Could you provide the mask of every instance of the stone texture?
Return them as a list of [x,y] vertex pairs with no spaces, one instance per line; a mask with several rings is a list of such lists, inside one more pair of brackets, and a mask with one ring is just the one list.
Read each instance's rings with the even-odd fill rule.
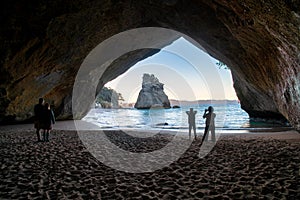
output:
[[[251,117],[286,119],[296,128],[300,131],[300,41],[299,37],[300,15],[300,2],[293,0],[238,0],[234,1],[216,0],[212,1],[202,0],[141,0],[137,1],[131,0],[118,1],[110,0],[96,1],[77,0],[69,1],[58,0],[48,1],[35,1],[27,2],[19,0],[5,2],[1,7],[0,52],[0,122],[5,123],[12,121],[23,121],[31,118],[33,107],[39,97],[43,96],[55,106],[55,114],[60,119],[67,119],[72,118],[71,105],[72,88],[77,71],[86,55],[98,44],[113,35],[132,28],[148,26],[164,27],[176,30],[188,35],[200,43],[210,55],[228,65],[232,72],[235,88],[243,109],[247,111]],[[99,88],[128,69],[134,63],[154,53],[150,50],[140,50],[124,56],[117,60],[113,64],[100,79]],[[79,113],[76,117],[80,118],[85,113]]]
[[170,102],[167,95],[165,94],[163,86],[164,84],[159,82],[159,80],[152,74],[143,74],[142,88],[139,93],[137,101],[134,107],[140,109],[161,108],[170,108]]

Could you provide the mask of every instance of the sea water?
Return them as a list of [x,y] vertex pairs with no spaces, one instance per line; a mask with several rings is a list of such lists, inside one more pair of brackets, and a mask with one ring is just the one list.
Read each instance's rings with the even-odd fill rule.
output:
[[99,129],[136,129],[153,130],[157,129],[176,130],[188,130],[188,117],[186,113],[191,108],[197,111],[196,118],[196,125],[197,129],[203,131],[205,124],[205,120],[203,117],[204,110],[208,108],[208,106],[213,106],[216,115],[215,122],[216,128],[220,130],[226,131],[231,133],[235,131],[240,133],[244,131],[259,130],[264,130],[273,129],[279,125],[272,123],[259,121],[261,122],[251,120],[246,112],[242,110],[240,104],[236,103],[218,104],[214,105],[202,104],[183,106],[179,108],[174,108],[166,109],[156,108],[145,110],[143,110],[132,108],[108,109],[96,108],[91,109],[89,113],[82,120],[98,125]]

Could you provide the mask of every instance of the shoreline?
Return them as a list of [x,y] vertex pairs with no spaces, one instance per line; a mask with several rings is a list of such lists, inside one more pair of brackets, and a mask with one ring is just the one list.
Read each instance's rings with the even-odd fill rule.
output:
[[[222,135],[210,151],[203,157],[199,157],[201,152],[200,140],[193,140],[185,152],[173,162],[155,170],[142,173],[133,173],[118,170],[110,165],[95,158],[90,152],[89,146],[84,145],[81,137],[76,131],[74,122],[65,122],[54,124],[54,129],[50,135],[50,142],[36,142],[36,137],[32,124],[1,127],[0,134],[0,166],[1,170],[0,177],[0,199],[151,199],[255,199],[264,198],[287,199],[300,199],[300,170],[299,166],[300,160],[300,135],[297,131],[251,133],[247,134],[228,134]],[[90,130],[81,130],[84,136],[104,134],[116,145],[127,152],[133,152],[134,158],[140,153],[151,153],[163,148],[171,141],[174,136],[172,132],[163,130],[154,136],[152,132],[132,131],[132,134],[153,136],[154,137],[135,137],[116,130],[96,131],[82,122],[78,122],[81,127]],[[119,165],[128,165],[130,160],[112,153]],[[148,160],[155,164],[160,164],[162,160],[158,157]],[[106,144],[98,146],[106,154],[109,149]],[[171,152],[159,155],[168,158],[176,152]],[[181,137],[182,142],[188,141],[187,133]],[[152,168],[145,162],[141,162],[148,169]],[[111,157],[101,156],[107,159]]]
[[[176,135],[184,138],[188,138],[188,129],[166,129],[162,128],[150,129],[132,128],[118,129],[113,128],[101,129],[96,125],[82,120],[67,120],[65,121],[57,121],[53,126],[52,132],[55,131],[62,132],[66,133],[74,131],[78,134],[81,132],[85,133],[90,131],[95,132],[116,132],[121,131],[126,133],[127,132],[131,135],[142,138],[150,137],[154,136],[159,133],[167,134],[172,136]],[[274,127],[272,128],[262,128],[246,129],[242,128],[236,129],[222,129],[216,130],[216,137],[220,139],[232,138],[247,139],[259,139],[266,140],[273,139],[291,141],[300,141],[300,133],[294,129],[287,127]],[[33,124],[19,124],[15,125],[5,125],[0,126],[0,134],[4,132],[20,132],[24,131],[32,133],[32,137],[35,137],[35,130]],[[204,129],[197,129],[197,137],[202,138]],[[193,130],[191,135],[193,138]]]
[[[92,123],[82,120],[65,120],[61,121],[57,121],[53,126],[53,130],[122,130],[145,131],[157,131],[184,132],[188,130],[188,127],[169,127],[159,126],[147,128],[127,127],[118,128],[116,127],[110,127],[102,128]],[[261,132],[276,132],[297,131],[291,127],[281,126],[277,126],[272,127],[268,126],[269,127],[248,127],[230,128],[226,127],[222,128],[216,128],[216,131],[223,133],[238,133],[236,134],[243,133],[247,133],[251,134]],[[1,130],[27,130],[34,129],[33,123],[26,123],[24,124],[2,125],[0,125]],[[203,132],[205,127],[197,127],[197,131]]]
[[[180,137],[187,138],[188,136],[188,129],[168,129],[160,128],[150,129],[132,128],[118,129],[112,128],[100,129],[97,125],[81,120],[66,120],[64,121],[57,121],[53,126],[53,131],[61,131],[66,133],[74,131],[78,134],[81,132],[87,132],[91,131],[98,132],[105,132],[107,131],[112,132],[116,132],[121,131],[126,133],[127,132],[136,137],[144,138],[153,136],[158,133],[168,134],[173,136],[176,135]],[[291,141],[300,141],[300,133],[294,129],[287,127],[275,127],[271,128],[262,128],[246,129],[242,128],[236,129],[219,129],[219,132],[216,128],[216,137],[220,139],[232,138],[249,139],[261,139],[266,140],[273,139]],[[33,124],[17,124],[15,125],[5,125],[0,126],[0,133],[9,131],[10,132],[23,132],[21,131],[31,132],[35,138],[35,130]],[[204,129],[197,129],[197,137],[202,138]],[[193,138],[193,130],[191,135]]]

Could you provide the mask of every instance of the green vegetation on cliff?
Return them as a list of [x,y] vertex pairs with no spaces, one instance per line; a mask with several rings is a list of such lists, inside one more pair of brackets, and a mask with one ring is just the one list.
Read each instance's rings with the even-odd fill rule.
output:
[[121,93],[118,93],[114,90],[110,88],[105,87],[104,86],[98,95],[96,99],[96,103],[101,105],[102,108],[118,108],[119,106],[119,101],[124,101],[123,97],[122,97]]

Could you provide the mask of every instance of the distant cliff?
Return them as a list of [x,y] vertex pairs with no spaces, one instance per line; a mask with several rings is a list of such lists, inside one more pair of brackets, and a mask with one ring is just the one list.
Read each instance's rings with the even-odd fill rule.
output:
[[138,109],[149,109],[152,107],[157,107],[170,108],[170,102],[167,95],[164,92],[163,85],[165,84],[160,83],[158,79],[152,74],[153,75],[148,74],[144,74],[143,77],[142,88],[140,92],[136,103],[134,107]]
[[119,100],[123,100],[123,98],[121,94],[116,92],[115,90],[105,87],[103,87],[98,96],[96,100],[96,103],[101,104],[101,107],[104,108],[118,108],[119,106]]

